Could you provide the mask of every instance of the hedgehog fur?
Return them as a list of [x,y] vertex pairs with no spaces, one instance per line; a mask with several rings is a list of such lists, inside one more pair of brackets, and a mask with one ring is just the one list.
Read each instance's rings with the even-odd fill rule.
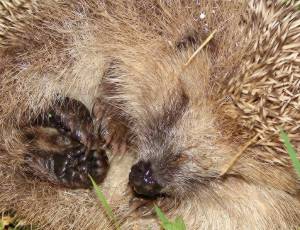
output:
[[[128,176],[132,165],[142,161],[151,162],[156,178],[164,183],[163,192],[168,195],[154,201],[172,218],[179,215],[185,220],[188,229],[295,229],[300,226],[300,211],[299,180],[278,137],[280,126],[288,131],[295,147],[299,150],[298,119],[297,111],[299,107],[299,60],[298,56],[300,24],[300,13],[297,8],[297,2],[270,1],[266,0],[237,1],[123,0],[85,0],[51,1],[1,1],[0,58],[0,117],[1,127],[0,150],[0,175],[2,179],[0,186],[0,211],[15,210],[22,219],[42,229],[114,229],[92,191],[84,189],[71,190],[57,187],[25,173],[24,158],[32,146],[24,139],[24,127],[30,127],[30,122],[65,97],[76,99],[92,111],[96,98],[100,97],[112,106],[118,108],[119,114],[133,133],[133,146],[124,156],[108,153],[111,166],[107,176],[101,186],[121,224],[121,229],[159,229],[159,223],[153,214],[152,203],[141,205],[128,186]],[[214,30],[213,39],[193,58],[189,65],[185,65],[195,51]],[[241,149],[244,154],[228,169],[222,174]],[[115,90],[109,94],[106,85],[112,85]]]

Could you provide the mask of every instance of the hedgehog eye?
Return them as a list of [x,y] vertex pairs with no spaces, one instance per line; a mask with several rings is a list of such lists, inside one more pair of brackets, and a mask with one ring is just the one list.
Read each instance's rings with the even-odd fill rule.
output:
[[188,48],[189,47],[195,46],[197,44],[198,40],[197,38],[199,37],[196,31],[188,31],[190,32],[186,32],[180,40],[176,42],[176,48],[179,50],[183,50]]

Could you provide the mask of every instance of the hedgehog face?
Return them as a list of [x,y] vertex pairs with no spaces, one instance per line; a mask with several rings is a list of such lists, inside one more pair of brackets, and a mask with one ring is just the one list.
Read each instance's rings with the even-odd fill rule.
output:
[[129,177],[130,184],[136,193],[150,197],[156,196],[160,194],[166,194],[172,196],[181,197],[187,195],[191,195],[193,191],[199,190],[199,186],[204,185],[217,175],[214,165],[215,153],[216,146],[214,142],[216,138],[211,113],[207,107],[203,105],[194,105],[193,101],[182,91],[170,95],[169,101],[164,103],[163,107],[156,110],[148,111],[146,118],[141,125],[138,137],[138,146],[139,160],[132,168]]

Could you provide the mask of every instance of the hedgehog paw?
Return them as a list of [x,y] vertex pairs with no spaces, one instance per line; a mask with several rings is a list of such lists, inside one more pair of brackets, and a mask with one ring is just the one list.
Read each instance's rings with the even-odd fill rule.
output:
[[63,186],[74,188],[87,188],[91,187],[91,182],[89,176],[90,176],[98,183],[102,182],[107,172],[108,168],[108,160],[106,154],[104,150],[96,151],[98,150],[93,150],[86,152],[82,147],[76,148],[78,149],[73,149],[62,155],[56,154],[52,156],[53,162],[53,167],[54,173]]
[[36,125],[40,125],[57,129],[62,134],[70,136],[72,139],[81,143],[88,147],[91,147],[93,140],[93,124],[91,116],[87,108],[81,102],[74,99],[68,98],[64,98],[62,102],[56,103],[53,108],[46,113],[42,115],[33,123]]
[[[61,153],[48,154],[43,153],[39,153],[35,154],[27,159],[28,164],[34,170],[32,170],[37,177],[43,178],[51,182],[60,186],[74,189],[83,188],[90,188],[92,184],[89,175],[94,179],[96,183],[102,182],[106,175],[109,167],[108,160],[105,150],[92,150],[86,151],[86,149],[83,145],[79,145],[79,146],[66,149]],[[28,160],[29,158],[30,162]]]

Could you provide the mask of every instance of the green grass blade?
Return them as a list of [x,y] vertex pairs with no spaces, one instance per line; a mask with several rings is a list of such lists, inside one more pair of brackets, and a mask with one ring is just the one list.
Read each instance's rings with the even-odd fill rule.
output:
[[117,223],[116,219],[110,206],[105,196],[91,176],[89,176],[92,183],[94,189],[97,196],[97,197],[101,203],[106,213],[106,214],[115,226],[115,228],[119,230],[119,225]]
[[296,152],[292,146],[292,144],[291,144],[287,134],[282,130],[280,132],[280,136],[290,157],[292,161],[292,163],[298,174],[300,177],[300,162],[297,157],[297,153]]
[[3,230],[4,229],[3,222],[4,221],[0,220],[0,230]]
[[161,222],[161,226],[166,230],[186,230],[186,227],[182,218],[177,217],[174,222],[169,221],[163,212],[156,206],[155,205],[155,210],[158,217]]
[[183,218],[179,217],[178,216],[175,220],[174,224],[178,230],[180,229],[181,230],[186,230],[186,228]]
[[160,207],[159,209],[156,205],[155,208],[156,213],[160,220],[163,224],[167,224],[170,223],[170,222],[164,214],[160,209]]
[[171,223],[164,214],[161,210],[161,209],[156,206],[154,207],[155,209],[155,211],[161,223],[161,226],[166,230],[171,230]]

